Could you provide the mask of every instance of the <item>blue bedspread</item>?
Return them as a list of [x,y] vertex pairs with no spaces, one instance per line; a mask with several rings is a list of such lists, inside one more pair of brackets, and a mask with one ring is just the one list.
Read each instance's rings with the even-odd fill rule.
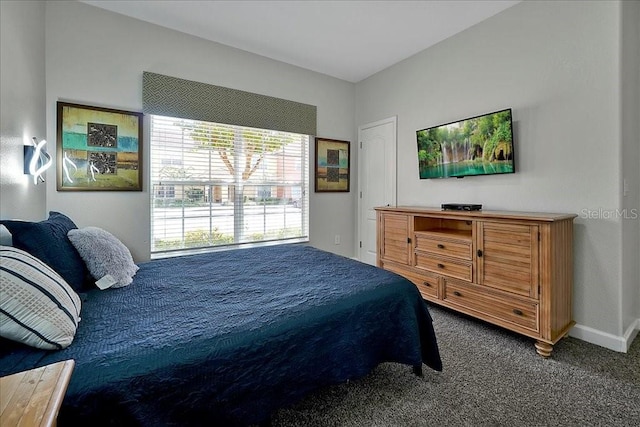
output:
[[392,361],[414,366],[424,364],[441,371],[440,357],[427,307],[413,284],[393,273],[303,245],[284,245],[163,259],[142,263],[133,283],[128,287],[103,291],[93,290],[83,295],[82,318],[74,342],[62,351],[43,351],[4,341],[0,361],[0,376],[67,359],[75,359],[76,364],[59,417],[59,425],[143,425],[147,426],[240,425],[265,421],[273,410],[293,403],[309,392],[320,387],[364,376],[381,362]]

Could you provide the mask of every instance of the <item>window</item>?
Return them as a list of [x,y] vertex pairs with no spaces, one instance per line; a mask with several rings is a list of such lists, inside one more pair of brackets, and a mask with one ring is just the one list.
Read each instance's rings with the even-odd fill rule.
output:
[[151,255],[170,251],[189,250],[234,245],[259,244],[308,240],[308,156],[309,136],[300,134],[155,115],[151,115],[150,148],[151,180]]

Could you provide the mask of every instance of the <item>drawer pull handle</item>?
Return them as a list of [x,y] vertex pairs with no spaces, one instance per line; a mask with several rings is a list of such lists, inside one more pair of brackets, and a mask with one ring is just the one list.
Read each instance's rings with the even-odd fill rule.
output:
[[442,269],[446,268],[444,267],[446,266],[440,263],[438,263],[437,266],[438,268]]
[[459,297],[463,295],[459,292],[458,291],[454,291],[453,293],[454,295]]
[[437,244],[437,246],[439,249],[443,249],[446,247],[442,244]]
[[523,314],[523,312],[521,310],[517,309],[513,309],[513,313],[519,316],[522,316]]
[[431,287],[431,284],[429,282],[425,281],[424,280],[423,284],[428,287]]

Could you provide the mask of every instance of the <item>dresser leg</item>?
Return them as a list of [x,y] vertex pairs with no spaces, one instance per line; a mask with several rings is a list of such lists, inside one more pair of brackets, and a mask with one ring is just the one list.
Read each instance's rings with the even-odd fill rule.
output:
[[545,342],[540,341],[536,341],[535,346],[536,350],[539,355],[546,358],[550,357],[553,347],[552,345]]

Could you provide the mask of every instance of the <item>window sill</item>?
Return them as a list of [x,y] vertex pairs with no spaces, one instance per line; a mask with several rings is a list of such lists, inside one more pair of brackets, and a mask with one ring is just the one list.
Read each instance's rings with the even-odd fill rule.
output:
[[198,254],[224,251],[265,246],[272,246],[286,244],[310,243],[308,237],[300,238],[282,240],[278,240],[263,242],[236,244],[222,246],[175,250],[162,252],[151,253],[150,258],[151,260]]

